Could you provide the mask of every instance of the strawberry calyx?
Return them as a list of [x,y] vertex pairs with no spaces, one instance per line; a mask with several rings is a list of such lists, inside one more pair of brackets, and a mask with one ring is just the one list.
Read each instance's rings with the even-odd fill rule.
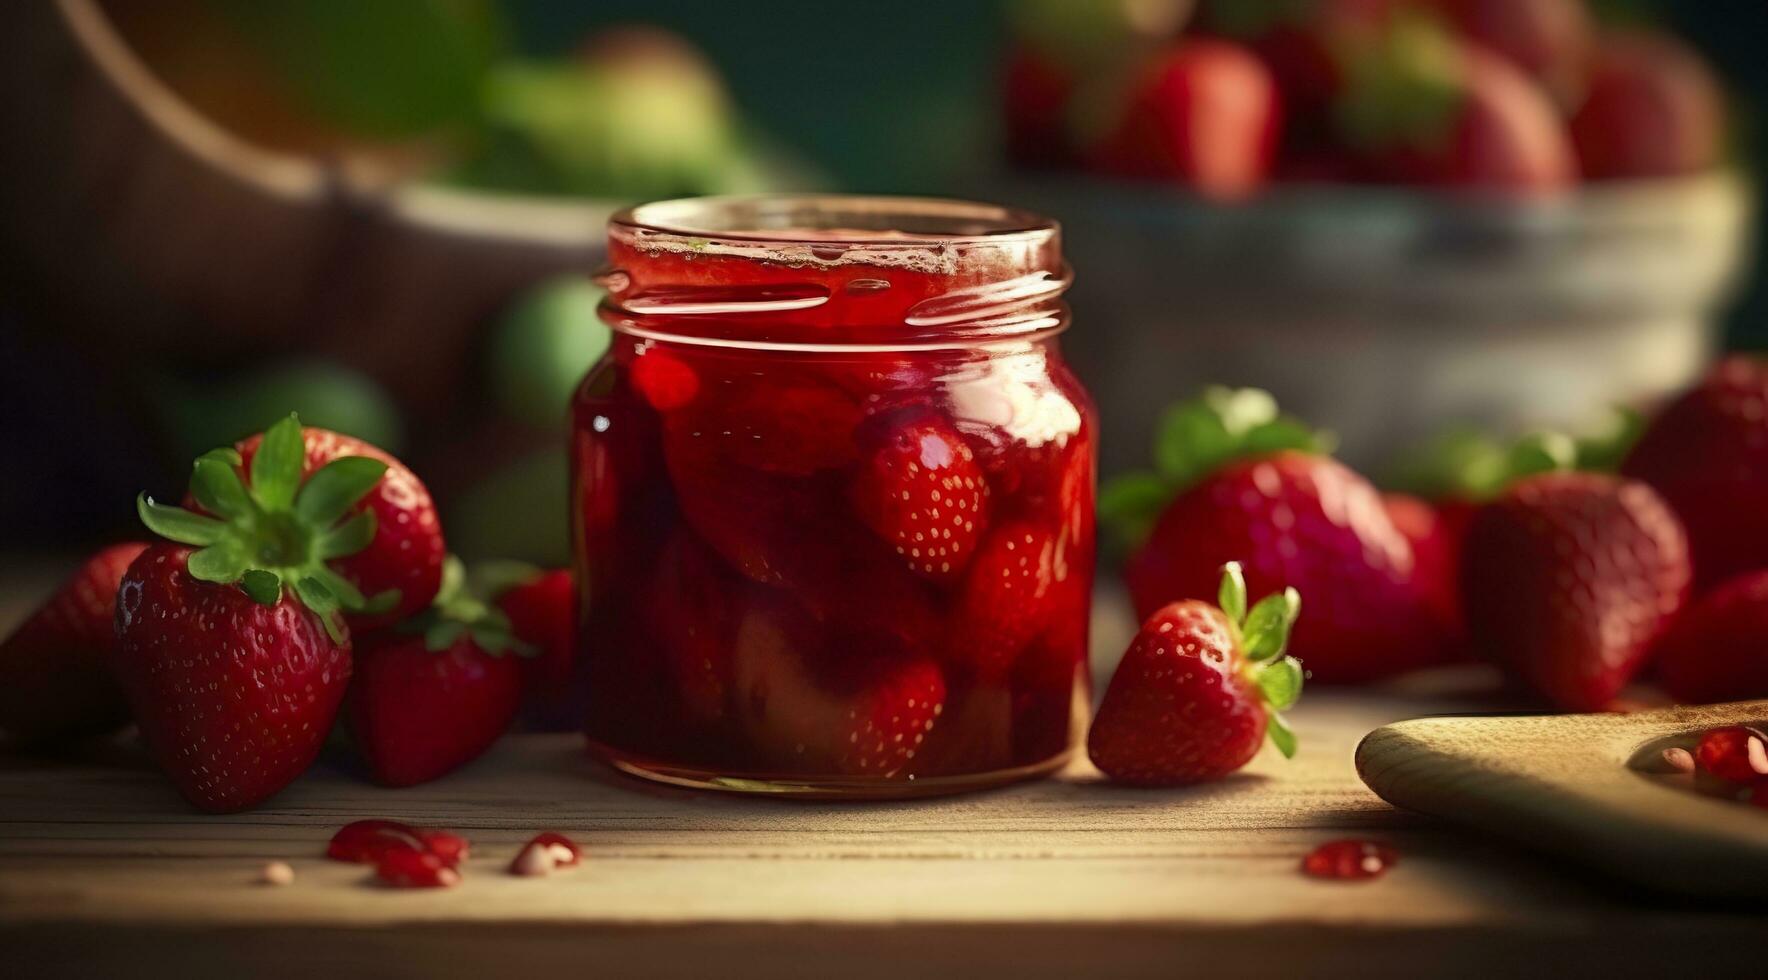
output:
[[1300,611],[1300,595],[1292,586],[1264,597],[1248,608],[1247,590],[1241,566],[1236,561],[1223,565],[1221,582],[1218,589],[1218,604],[1234,630],[1243,659],[1242,673],[1252,684],[1268,708],[1267,735],[1285,758],[1294,756],[1299,741],[1280,713],[1295,704],[1300,696],[1305,677],[1300,661],[1285,653],[1290,633]]
[[[447,650],[463,636],[468,636],[479,650],[491,656],[513,655],[527,657],[537,656],[539,650],[517,639],[510,620],[475,588],[469,585],[469,576],[459,558],[449,554],[444,563],[441,585],[430,607],[400,624],[398,632],[422,636],[426,650],[437,653]],[[492,574],[500,577],[502,569]]]
[[1399,456],[1387,469],[1384,487],[1434,500],[1451,498],[1477,502],[1491,499],[1520,479],[1544,473],[1575,470],[1595,472],[1615,472],[1644,427],[1642,415],[1632,409],[1617,407],[1599,430],[1575,437],[1561,431],[1537,430],[1508,442],[1476,429],[1461,428],[1445,431]]
[[197,548],[189,557],[186,570],[195,579],[216,584],[235,584],[255,602],[271,607],[281,600],[285,587],[322,621],[333,642],[342,642],[345,635],[340,612],[379,614],[397,605],[399,590],[388,590],[370,598],[327,564],[368,548],[378,529],[374,511],[349,512],[375,488],[388,468],[386,462],[362,456],[339,457],[302,480],[306,452],[301,422],[292,414],[268,428],[248,470],[240,453],[231,447],[209,450],[194,461],[189,493],[204,512],[159,503],[143,492],[136,501],[141,522],[161,537]]
[[1102,487],[1097,501],[1101,519],[1126,547],[1133,548],[1146,538],[1160,513],[1173,498],[1224,465],[1242,457],[1291,450],[1328,455],[1334,447],[1335,438],[1279,411],[1276,400],[1262,389],[1209,386],[1196,397],[1170,406],[1161,419],[1153,442],[1154,470],[1120,476]]

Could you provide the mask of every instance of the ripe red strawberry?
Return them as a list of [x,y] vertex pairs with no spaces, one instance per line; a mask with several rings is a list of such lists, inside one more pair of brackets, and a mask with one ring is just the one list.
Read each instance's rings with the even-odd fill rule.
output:
[[1453,502],[1438,506],[1408,494],[1388,493],[1383,498],[1387,512],[1395,527],[1411,544],[1414,557],[1415,578],[1433,613],[1452,637],[1462,637],[1465,628],[1460,595],[1460,556],[1462,540],[1473,511],[1472,504]]
[[1700,704],[1768,697],[1768,571],[1740,575],[1701,598],[1681,615],[1658,642],[1651,656],[1659,686],[1679,701]]
[[148,546],[134,542],[110,546],[93,555],[0,646],[0,729],[22,743],[41,742],[116,729],[128,721],[128,704],[112,673],[117,640],[114,626],[117,589],[129,564]]
[[1126,176],[1180,182],[1204,197],[1219,200],[1239,200],[1258,192],[1268,182],[1283,117],[1276,85],[1265,65],[1247,49],[1228,41],[1195,38],[1182,41],[1151,62],[1131,85],[1121,120],[1093,152],[1095,166],[1106,172]]
[[927,655],[894,644],[889,637],[874,633],[827,636],[807,617],[776,602],[757,601],[747,609],[736,630],[734,648],[737,722],[782,772],[905,779],[918,771],[917,752],[945,709],[946,683],[937,663]]
[[1674,508],[1688,530],[1699,590],[1706,590],[1744,572],[1768,568],[1768,509],[1761,503],[1768,498],[1768,359],[1735,355],[1717,363],[1702,382],[1667,406],[1649,425],[1622,465],[1622,474],[1650,483]]
[[1058,536],[1049,526],[1018,520],[1001,523],[984,542],[956,597],[948,621],[943,647],[946,662],[987,682],[1004,677],[1035,638],[1054,620],[1059,583],[1077,570],[1058,569]]
[[1564,107],[1576,106],[1583,96],[1590,57],[1594,46],[1594,24],[1584,0],[1434,0],[1435,7],[1444,14],[1461,35],[1504,57],[1540,83]]
[[1718,164],[1723,148],[1725,115],[1723,87],[1698,54],[1681,42],[1666,35],[1638,32],[1602,38],[1590,76],[1587,96],[1571,120],[1570,129],[1585,177],[1594,180],[1675,176],[1706,170]]
[[1299,597],[1293,588],[1265,597],[1248,612],[1246,586],[1237,564],[1227,563],[1220,584],[1219,608],[1201,600],[1187,600],[1163,606],[1144,622],[1113,676],[1089,733],[1088,750],[1093,763],[1113,781],[1140,786],[1173,786],[1220,778],[1243,767],[1254,756],[1267,735],[1286,757],[1294,754],[1296,740],[1277,713],[1297,701],[1304,675],[1298,660],[1282,654],[1299,610]]
[[1228,462],[1172,501],[1126,569],[1126,578],[1139,615],[1146,617],[1170,601],[1211,595],[1214,569],[1231,560],[1242,560],[1249,586],[1258,592],[1293,586],[1309,596],[1310,613],[1296,629],[1292,648],[1308,665],[1312,678],[1328,683],[1362,682],[1442,661],[1446,651],[1445,626],[1431,610],[1430,583],[1421,579],[1417,559],[1406,536],[1396,527],[1377,491],[1364,478],[1332,459],[1295,450]]
[[1522,71],[1498,55],[1456,41],[1428,22],[1411,17],[1386,30],[1378,44],[1358,51],[1348,67],[1348,85],[1332,107],[1340,139],[1361,154],[1364,167],[1377,179],[1399,183],[1484,189],[1519,194],[1542,194],[1562,190],[1577,180],[1577,164],[1566,129],[1550,99]]
[[492,590],[498,608],[507,619],[514,637],[534,650],[536,655],[522,659],[524,682],[531,692],[541,693],[567,686],[573,681],[577,651],[577,589],[574,575],[569,569],[531,570],[506,588]]
[[207,581],[194,576],[216,577],[198,550],[171,544],[155,544],[138,556],[121,582],[116,604],[117,672],[148,748],[179,791],[194,805],[210,812],[233,812],[253,806],[278,792],[312,764],[330,730],[351,673],[351,642],[341,626],[313,608],[314,581],[284,591],[272,573],[256,568],[235,576],[238,584]]
[[433,780],[478,757],[507,730],[521,703],[522,671],[518,654],[532,653],[512,637],[508,619],[466,590],[460,562],[450,557],[434,606],[399,630],[365,636],[358,650],[356,677],[350,688],[347,713],[352,739],[375,780],[387,786],[409,786]]
[[946,586],[960,578],[972,559],[988,526],[990,489],[971,449],[942,413],[927,406],[912,406],[872,415],[858,436],[864,456],[849,491],[855,512],[915,573]]
[[[371,612],[346,609],[346,619],[357,632],[379,628],[404,619],[428,607],[439,588],[446,549],[436,508],[426,487],[406,466],[380,449],[349,436],[311,427],[299,430],[306,455],[299,479],[306,482],[335,460],[357,457],[384,463],[385,473],[371,491],[348,510],[349,515],[373,514],[372,535],[366,547],[329,563],[354,590],[380,602]],[[250,438],[238,444],[242,474],[249,474],[248,483],[257,480],[253,462],[266,434]],[[306,516],[297,508],[293,516],[302,523]]]
[[1549,473],[1521,480],[1479,511],[1467,532],[1462,569],[1465,608],[1474,645],[1558,708],[1572,712],[1604,709],[1644,665],[1650,647],[1687,599],[1690,571],[1685,533],[1669,507],[1646,484],[1595,473]]

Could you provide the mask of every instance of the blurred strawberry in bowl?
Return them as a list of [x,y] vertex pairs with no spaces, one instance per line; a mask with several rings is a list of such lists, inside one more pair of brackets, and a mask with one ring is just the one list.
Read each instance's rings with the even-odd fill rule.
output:
[[1560,106],[1577,106],[1584,94],[1595,37],[1594,21],[1584,0],[1431,0],[1434,7],[1461,36],[1503,57],[1541,84]]
[[1459,39],[1428,18],[1406,17],[1385,29],[1377,42],[1358,48],[1347,57],[1345,85],[1331,107],[1338,138],[1359,157],[1368,176],[1382,182],[1533,194],[1561,191],[1577,180],[1577,163],[1565,126],[1550,98],[1518,68],[1502,57]]
[[1720,83],[1698,54],[1677,39],[1661,33],[1635,31],[1601,38],[1591,69],[1587,95],[1571,119],[1570,129],[1585,177],[1592,180],[1674,177],[1709,170],[1719,163],[1723,148],[1725,117],[1724,93]]
[[1263,188],[1272,170],[1281,122],[1281,106],[1276,85],[1265,65],[1248,50],[1229,41],[1194,39],[1181,42],[1152,59],[1132,80],[1116,123],[1089,155],[1096,170],[1119,176],[1173,181],[1213,200],[1240,200]]

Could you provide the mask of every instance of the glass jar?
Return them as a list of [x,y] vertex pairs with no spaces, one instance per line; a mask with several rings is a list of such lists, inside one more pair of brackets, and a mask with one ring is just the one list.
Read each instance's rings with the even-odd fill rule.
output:
[[1084,731],[1088,700],[1087,633],[1094,555],[1095,411],[1058,350],[1069,280],[1054,223],[1023,211],[950,201],[836,196],[689,199],[638,206],[612,219],[602,315],[616,336],[575,397],[572,446],[574,544],[587,618],[582,636],[591,751],[623,771],[671,783],[743,791],[839,796],[903,796],[971,789],[1046,773],[1063,765]]

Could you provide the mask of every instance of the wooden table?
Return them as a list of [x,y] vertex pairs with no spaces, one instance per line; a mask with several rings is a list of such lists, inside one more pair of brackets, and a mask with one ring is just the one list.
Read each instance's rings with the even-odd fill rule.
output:
[[[53,760],[0,755],[0,976],[202,976],[224,969],[255,977],[478,976],[567,968],[600,977],[1054,977],[1264,973],[1372,976],[1559,974],[1760,973],[1768,922],[1761,909],[1697,908],[1657,899],[1388,807],[1364,788],[1350,766],[1355,742],[1377,724],[1446,707],[1414,696],[1313,691],[1293,716],[1303,748],[1289,763],[1267,751],[1239,776],[1189,790],[1133,791],[1108,786],[1082,761],[1059,778],[972,796],[890,804],[832,805],[696,794],[628,781],[587,760],[575,736],[517,736],[460,773],[417,789],[385,791],[323,766],[256,812],[228,817],[200,816],[181,802],[128,741]],[[449,891],[395,892],[372,885],[365,870],[318,857],[332,830],[351,819],[385,816],[464,831],[476,844],[463,885]],[[1299,858],[1319,841],[1346,835],[1381,837],[1399,847],[1401,862],[1384,880],[1354,884],[1314,881],[1297,873]],[[539,828],[568,831],[588,848],[587,866],[549,879],[517,879],[502,872],[518,844]],[[298,876],[288,888],[253,884],[260,866],[288,859]]]

